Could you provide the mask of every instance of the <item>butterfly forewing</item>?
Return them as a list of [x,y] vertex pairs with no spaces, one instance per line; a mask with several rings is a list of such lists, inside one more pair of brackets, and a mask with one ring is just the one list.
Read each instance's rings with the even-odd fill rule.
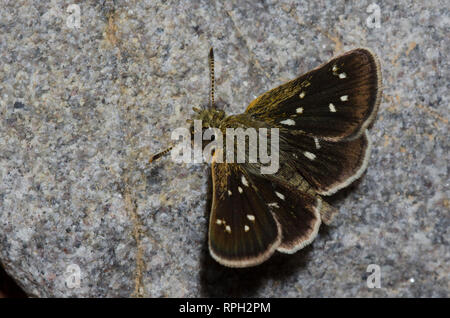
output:
[[271,256],[281,242],[281,230],[279,224],[267,205],[261,199],[246,173],[237,164],[217,163],[213,161],[212,165],[213,187],[213,200],[210,218],[209,233],[209,246],[211,254],[219,263],[232,267],[242,267],[253,266],[261,263]]
[[302,76],[265,93],[253,101],[248,107],[246,112],[251,114],[254,118],[265,121],[272,126],[293,130],[332,141],[358,138],[373,119],[377,111],[380,99],[381,74],[378,60],[376,56],[367,49],[356,49],[338,57]]

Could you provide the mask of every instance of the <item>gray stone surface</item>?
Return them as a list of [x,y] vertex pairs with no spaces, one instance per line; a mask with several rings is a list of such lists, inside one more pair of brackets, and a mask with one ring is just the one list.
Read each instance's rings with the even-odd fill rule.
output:
[[[68,27],[67,1],[2,1],[0,13],[0,262],[30,296],[164,297],[231,296],[298,297],[342,296],[373,297],[449,296],[449,149],[448,126],[449,88],[449,10],[447,1],[380,1],[381,28],[369,28],[366,23],[370,1],[315,1],[306,5],[291,1],[233,1],[223,4],[219,1],[73,1],[80,6],[80,28]],[[241,270],[223,268],[209,257],[206,242],[208,207],[208,167],[204,165],[181,165],[165,159],[148,166],[147,157],[170,143],[170,131],[183,125],[192,113],[191,108],[208,102],[209,79],[206,57],[211,44],[216,50],[217,97],[227,102],[227,113],[241,113],[249,102],[259,94],[310,69],[344,51],[361,46],[372,48],[381,58],[385,92],[377,120],[371,130],[374,147],[367,173],[358,183],[330,199],[341,211],[332,226],[323,227],[312,245],[292,256],[278,254],[260,267]],[[381,289],[369,289],[366,284],[368,264],[378,264],[381,269]],[[73,263],[81,270],[80,287],[67,286],[65,273]]]

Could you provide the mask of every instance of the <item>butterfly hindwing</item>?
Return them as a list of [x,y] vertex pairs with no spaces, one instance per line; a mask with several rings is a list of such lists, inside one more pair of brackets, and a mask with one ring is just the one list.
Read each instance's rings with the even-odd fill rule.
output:
[[[281,135],[280,147],[286,159],[286,164],[290,165],[291,173],[295,171],[303,177],[313,188],[318,193],[322,195],[330,195],[347,186],[355,180],[360,177],[366,168],[370,152],[370,140],[367,130],[362,136],[354,140],[337,142],[332,142],[304,135],[296,135],[286,132]],[[287,169],[283,165],[280,169]]]
[[251,183],[257,187],[259,196],[272,211],[276,217],[281,226],[282,232],[282,241],[277,250],[284,253],[293,253],[304,247],[313,241],[317,234],[321,223],[320,211],[322,205],[322,201],[320,197],[299,190],[285,183],[255,175],[250,175]]
[[213,203],[210,217],[209,240],[209,246],[211,254],[219,263],[231,267],[245,267],[257,265],[269,258],[275,250],[285,253],[293,253],[310,243],[316,236],[321,223],[320,213],[322,202],[320,197],[300,191],[292,186],[249,173],[242,166],[222,163],[212,163],[213,182]]
[[330,141],[349,140],[359,137],[373,120],[376,114],[380,100],[381,92],[381,76],[378,58],[370,51],[366,49],[355,49],[344,54],[294,80],[288,82],[261,95],[250,104],[246,111],[256,119],[268,122],[271,126],[293,130]]

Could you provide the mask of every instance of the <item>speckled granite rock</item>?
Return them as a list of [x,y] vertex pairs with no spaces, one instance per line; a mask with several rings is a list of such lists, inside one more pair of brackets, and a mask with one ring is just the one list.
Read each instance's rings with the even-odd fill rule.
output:
[[[66,0],[5,2],[0,11],[0,261],[30,296],[98,296],[102,297],[131,296],[263,296],[271,297],[370,296],[449,296],[449,147],[448,130],[449,80],[448,51],[449,10],[446,1],[382,1],[380,28],[369,28],[366,23],[368,2],[320,1],[299,5],[294,1],[236,2],[196,2],[118,1],[80,2],[80,28],[70,27]],[[331,227],[323,227],[313,245],[293,255],[277,255],[259,267],[243,270],[227,269],[212,261],[206,245],[208,206],[208,167],[204,165],[179,165],[167,159],[148,166],[147,157],[169,143],[171,130],[184,125],[192,107],[207,103],[209,84],[206,55],[211,44],[216,50],[217,97],[227,102],[228,113],[242,112],[250,101],[259,94],[310,69],[344,51],[361,46],[372,48],[382,59],[384,94],[377,121],[371,130],[374,147],[367,174],[360,181],[331,199],[341,212]],[[378,264],[381,269],[381,289],[368,289],[366,282],[368,264]],[[67,271],[75,265],[81,272],[80,286],[67,283]]]

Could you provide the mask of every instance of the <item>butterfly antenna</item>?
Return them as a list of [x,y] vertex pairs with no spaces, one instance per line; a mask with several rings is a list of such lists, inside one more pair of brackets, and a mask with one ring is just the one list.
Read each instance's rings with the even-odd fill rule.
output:
[[173,146],[168,147],[170,148],[165,149],[165,150],[151,156],[149,160],[149,163],[151,163],[155,161],[168,153],[168,152],[172,150]]
[[210,77],[211,82],[210,95],[210,106],[211,108],[215,108],[214,96],[215,88],[215,83],[214,64],[214,54],[212,46],[209,53],[209,57]]

